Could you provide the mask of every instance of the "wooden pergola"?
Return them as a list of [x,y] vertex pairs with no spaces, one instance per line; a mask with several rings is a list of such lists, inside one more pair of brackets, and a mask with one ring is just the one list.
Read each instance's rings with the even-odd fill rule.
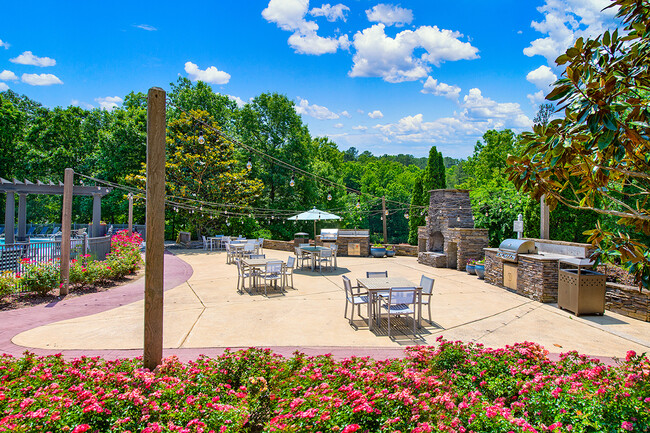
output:
[[[26,200],[28,194],[64,195],[64,184],[60,182],[56,184],[52,182],[44,183],[38,180],[34,183],[27,180],[26,179],[22,182],[16,179],[9,181],[0,177],[0,192],[6,193],[5,214],[5,244],[11,244],[17,241],[23,241],[27,240],[26,233]],[[102,186],[73,186],[73,195],[86,196],[92,196],[93,200],[92,237],[100,236],[101,206],[101,198],[110,192],[113,188]],[[16,236],[14,236],[15,226],[15,199],[16,193],[18,196],[18,231]]]

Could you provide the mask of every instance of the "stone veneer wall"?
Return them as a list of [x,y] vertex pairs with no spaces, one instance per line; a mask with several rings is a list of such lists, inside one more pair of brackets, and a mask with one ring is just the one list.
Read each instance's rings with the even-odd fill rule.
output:
[[[365,257],[370,255],[369,246],[369,236],[338,236],[336,243],[338,246],[338,256],[348,256],[348,243],[360,243],[360,256]],[[324,245],[320,240],[320,235],[316,235],[316,245]]]
[[517,276],[517,293],[543,303],[557,302],[558,290],[558,260],[545,260],[533,259],[520,254],[518,263]]
[[487,283],[501,287],[503,287],[503,261],[496,257],[497,249],[486,249],[485,252],[485,275],[484,279]]
[[623,315],[648,322],[650,322],[650,294],[646,291],[640,292],[638,288],[615,283],[607,283],[606,292],[606,309]]
[[283,251],[294,252],[294,241],[286,241],[276,240],[264,239],[263,248],[266,249],[270,249]]
[[449,237],[448,241],[457,243],[457,265],[456,269],[462,271],[466,270],[467,261],[471,259],[480,260],[484,257],[484,249],[488,247],[488,229],[462,228],[452,228],[447,231]]
[[418,263],[430,266],[439,268],[443,268],[447,267],[447,258],[446,254],[442,253],[432,252],[419,252],[418,255]]

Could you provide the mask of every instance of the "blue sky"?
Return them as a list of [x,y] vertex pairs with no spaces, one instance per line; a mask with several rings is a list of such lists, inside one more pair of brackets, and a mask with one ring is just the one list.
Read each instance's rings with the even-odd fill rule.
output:
[[465,157],[472,153],[475,142],[488,129],[511,128],[518,132],[529,128],[550,83],[561,74],[552,61],[579,36],[597,35],[607,28],[614,28],[613,11],[600,12],[609,0],[501,0],[494,2],[459,0],[448,2],[422,0],[397,3],[357,0],[324,3],[312,0],[197,1],[186,4],[177,2],[53,2],[7,3],[2,7],[5,18],[0,26],[0,91],[9,88],[49,106],[113,107],[120,104],[126,94],[156,86],[167,88],[179,75],[209,82],[217,93],[227,94],[241,103],[264,92],[279,92],[292,99],[313,136],[328,136],[344,150],[351,146],[378,154],[408,153],[425,157],[433,144],[446,156]]

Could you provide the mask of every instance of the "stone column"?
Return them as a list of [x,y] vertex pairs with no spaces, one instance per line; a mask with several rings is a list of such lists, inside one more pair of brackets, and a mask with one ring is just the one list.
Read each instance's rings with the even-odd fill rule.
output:
[[101,230],[100,226],[101,220],[101,193],[93,193],[93,206],[92,229],[92,237],[98,237],[102,235],[100,230]]
[[15,218],[15,192],[7,192],[6,195],[5,223],[5,245],[12,244],[15,242],[14,230]]
[[27,194],[23,193],[18,194],[19,199],[18,214],[18,231],[16,241],[22,242],[27,239],[26,234],[26,200]]

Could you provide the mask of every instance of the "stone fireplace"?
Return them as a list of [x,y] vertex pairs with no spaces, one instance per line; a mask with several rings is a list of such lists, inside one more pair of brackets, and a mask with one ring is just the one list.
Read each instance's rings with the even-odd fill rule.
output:
[[418,243],[419,247],[418,262],[435,267],[443,267],[464,270],[469,259],[483,259],[483,249],[488,247],[488,236],[487,229],[480,229],[474,228],[474,219],[468,190],[449,189],[431,190],[427,225],[418,229]]

